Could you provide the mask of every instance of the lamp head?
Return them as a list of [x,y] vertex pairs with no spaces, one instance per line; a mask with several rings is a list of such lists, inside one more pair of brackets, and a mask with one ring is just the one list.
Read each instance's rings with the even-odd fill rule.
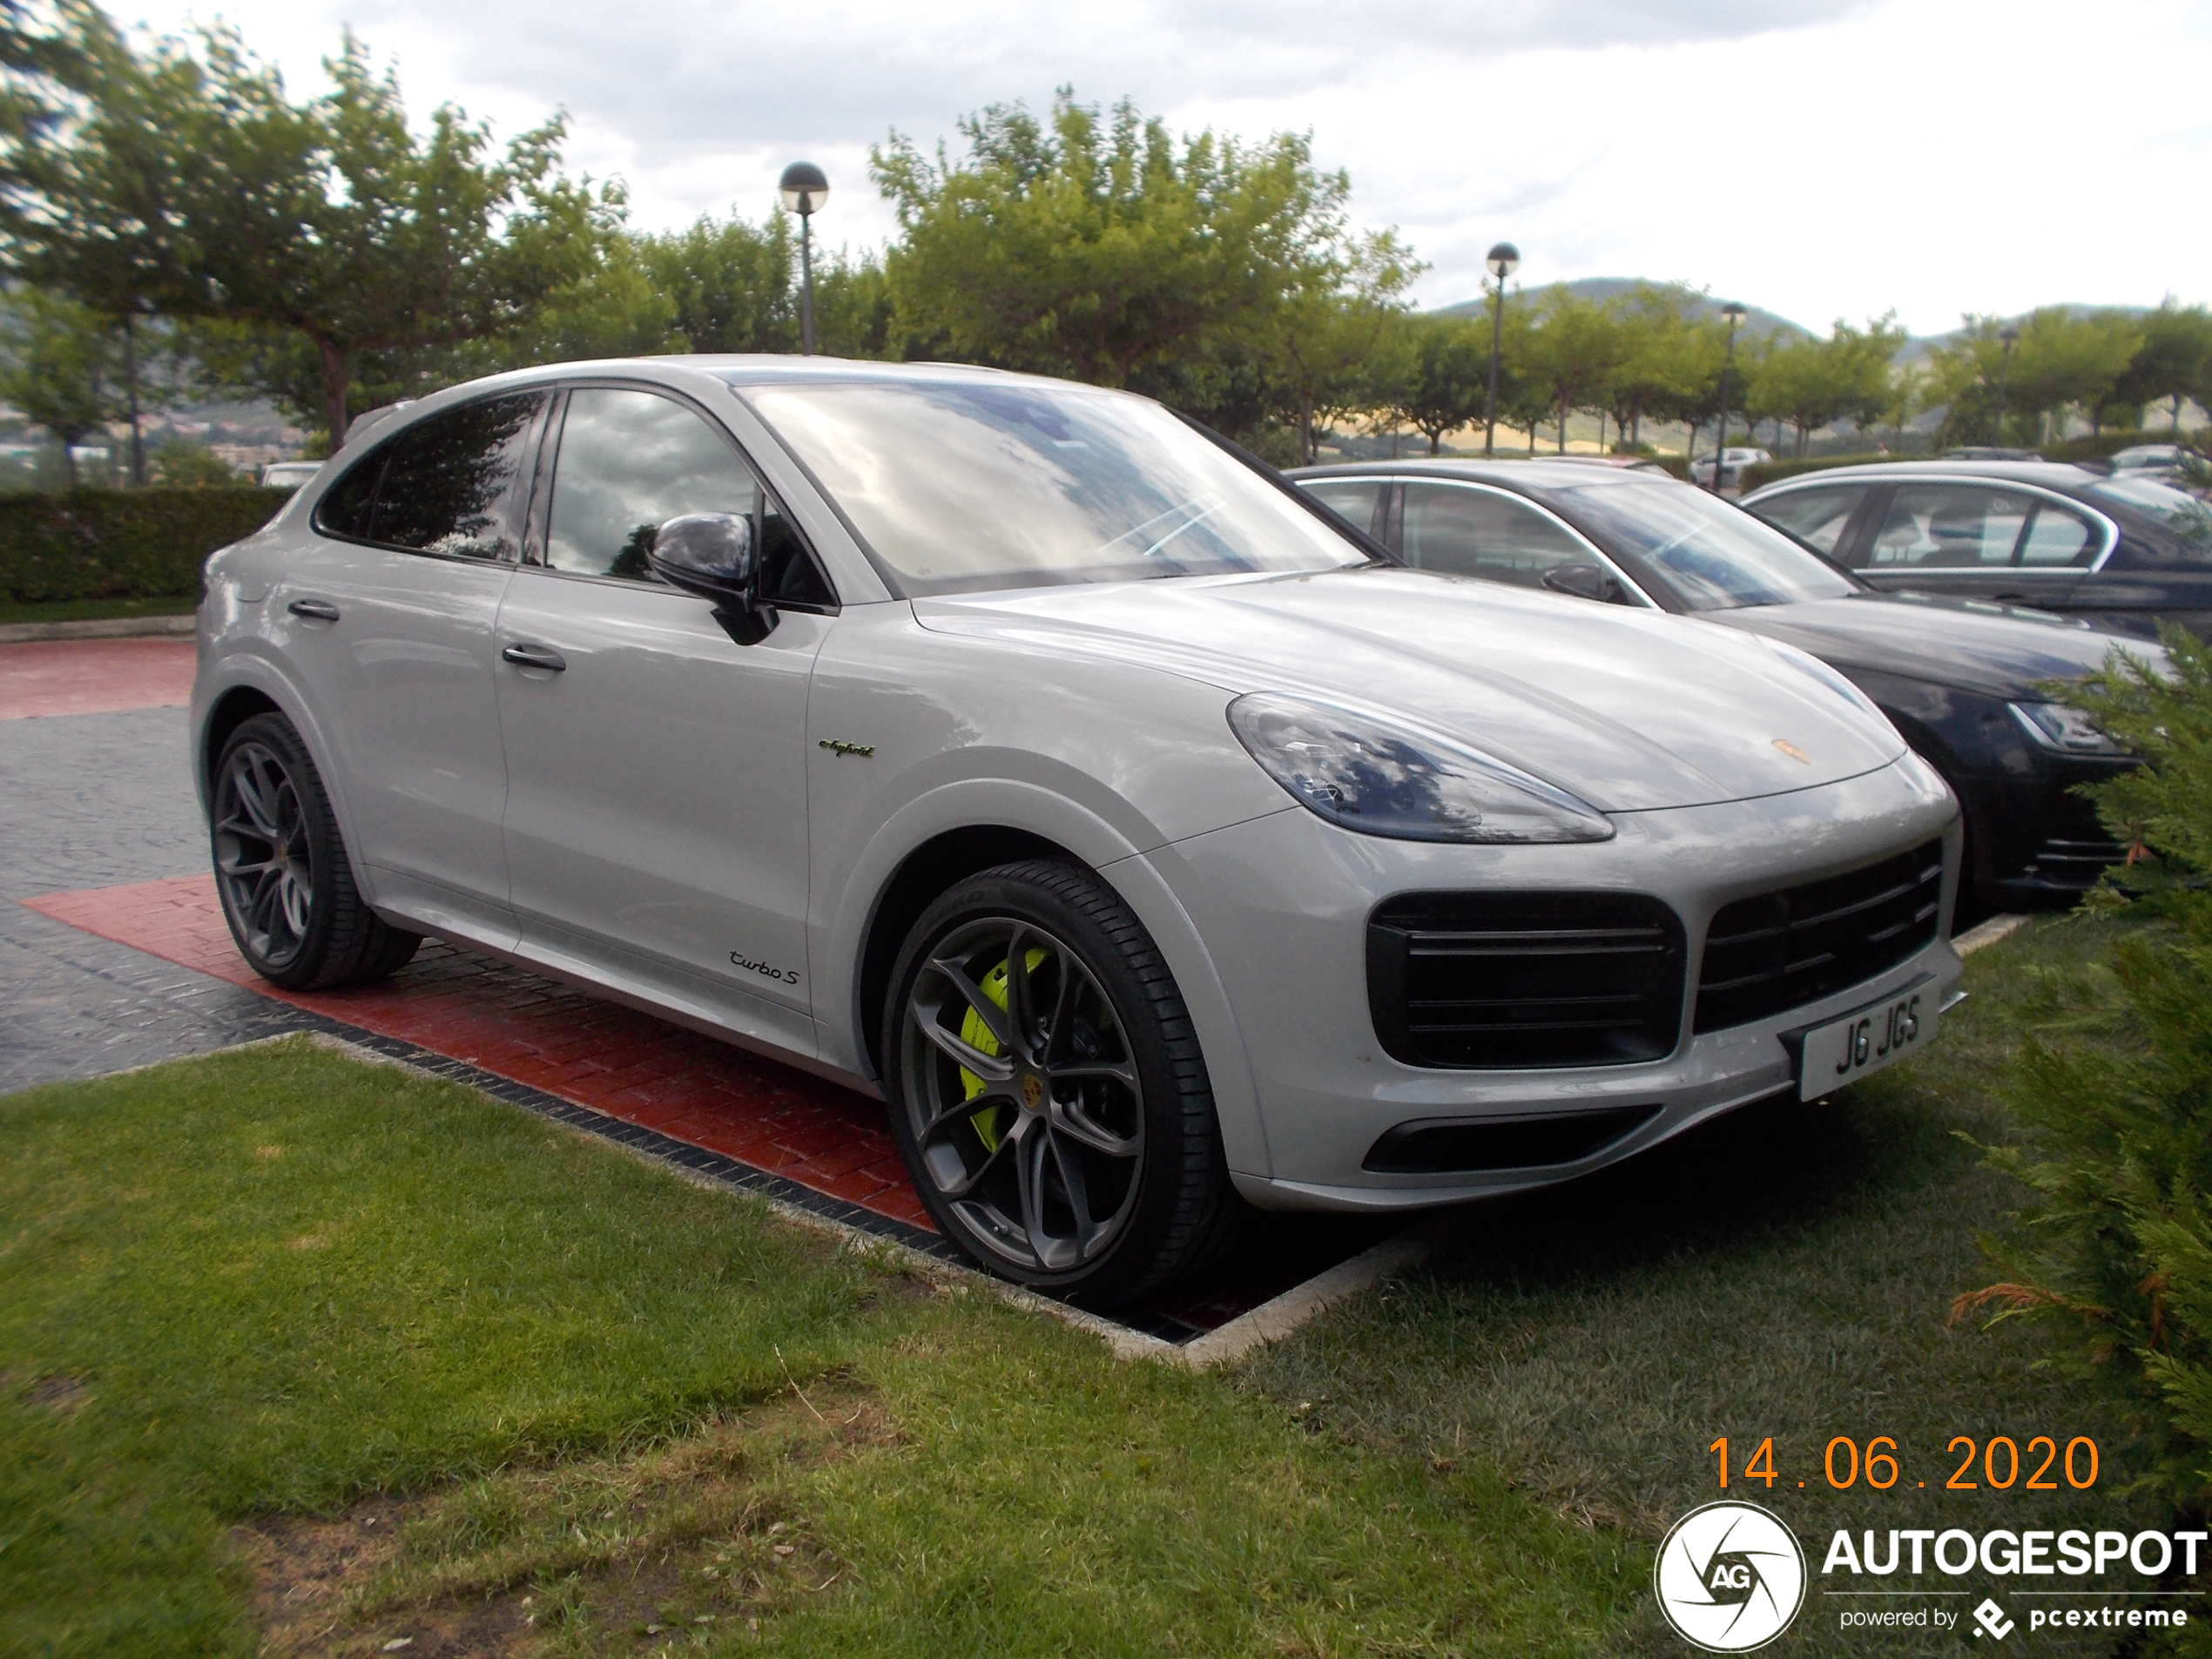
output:
[[829,184],[822,170],[811,162],[799,161],[787,166],[781,176],[779,187],[781,199],[785,209],[809,219],[826,201],[829,193]]
[[1486,256],[1486,266],[1501,285],[1517,269],[1521,258],[1517,246],[1508,242],[1500,242],[1493,246]]

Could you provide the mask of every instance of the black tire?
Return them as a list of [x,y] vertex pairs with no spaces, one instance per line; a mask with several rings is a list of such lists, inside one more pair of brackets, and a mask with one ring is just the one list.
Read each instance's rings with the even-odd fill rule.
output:
[[1225,1247],[1246,1211],[1230,1181],[1202,1052],[1178,988],[1148,933],[1123,901],[1091,873],[1069,863],[1035,860],[998,867],[965,880],[939,897],[914,925],[894,968],[884,1015],[885,1082],[894,1134],[921,1197],[944,1234],[987,1271],[1072,1301],[1103,1306],[1143,1295],[1202,1268]]
[[272,711],[246,719],[230,735],[215,765],[210,793],[212,853],[226,921],[240,953],[257,974],[287,990],[320,990],[383,978],[407,963],[421,943],[421,935],[392,927],[376,916],[360,897],[341,832],[312,759],[288,718]]

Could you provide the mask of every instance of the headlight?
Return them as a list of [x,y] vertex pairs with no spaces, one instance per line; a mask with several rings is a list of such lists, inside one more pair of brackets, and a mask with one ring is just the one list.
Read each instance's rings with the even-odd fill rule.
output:
[[2006,706],[2032,738],[2041,746],[2054,752],[2075,754],[2120,755],[2128,752],[2099,730],[2084,711],[2056,703],[2010,703]]
[[1238,698],[1227,710],[1231,727],[1258,763],[1306,808],[1346,830],[1393,839],[1458,843],[1553,843],[1602,841],[1614,836],[1614,826],[1593,808],[1538,779],[1447,739],[1376,716],[1271,694],[1252,694]]

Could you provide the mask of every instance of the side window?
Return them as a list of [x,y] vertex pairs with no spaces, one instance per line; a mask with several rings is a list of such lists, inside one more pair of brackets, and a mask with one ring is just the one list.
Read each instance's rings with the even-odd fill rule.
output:
[[2033,504],[2031,497],[1993,487],[1955,484],[1905,485],[1898,488],[1868,557],[1873,569],[1973,569],[2009,565]]
[[762,489],[730,444],[694,412],[669,398],[642,390],[585,387],[570,393],[556,460],[546,552],[551,568],[580,574],[653,581],[645,556],[661,523],[691,513],[719,512],[752,517],[761,554],[763,597],[793,605],[833,605],[835,597],[786,517]]
[[2068,511],[2047,502],[2039,504],[2020,546],[2019,561],[2023,566],[2050,568],[2087,564],[2092,561],[2100,539],[2089,523]]
[[1319,479],[1299,482],[1299,488],[1363,531],[1379,535],[1376,523],[1377,510],[1384,487],[1379,480]]
[[1595,563],[1590,552],[1568,531],[1531,507],[1507,496],[1488,490],[1413,481],[1406,485],[1403,510],[1402,553],[1409,565],[1529,587],[1540,586],[1544,573],[1560,564]]
[[370,540],[376,490],[388,457],[388,448],[379,445],[358,461],[323,495],[314,513],[314,528],[326,534],[362,542]]
[[529,434],[545,398],[541,393],[489,399],[444,412],[401,432],[382,447],[386,455],[368,540],[408,550],[487,559],[512,557],[516,548],[513,498]]
[[1832,557],[1851,516],[1863,498],[1863,486],[1795,489],[1750,505],[1750,511]]

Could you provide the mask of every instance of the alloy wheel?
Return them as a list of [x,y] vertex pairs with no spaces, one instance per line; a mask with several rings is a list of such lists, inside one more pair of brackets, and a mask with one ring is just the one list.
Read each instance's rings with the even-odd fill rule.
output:
[[314,867],[307,822],[297,786],[282,758],[261,743],[239,745],[230,755],[218,781],[214,815],[215,864],[222,900],[260,966],[280,970],[300,956],[314,915]]
[[1062,941],[1018,917],[968,921],[941,940],[916,974],[904,1015],[905,1102],[921,1169],[954,1217],[990,1253],[1027,1271],[1058,1273],[1081,1268],[1111,1249],[1136,1206],[1144,1153],[1143,1087],[1122,1020],[1097,977]]

